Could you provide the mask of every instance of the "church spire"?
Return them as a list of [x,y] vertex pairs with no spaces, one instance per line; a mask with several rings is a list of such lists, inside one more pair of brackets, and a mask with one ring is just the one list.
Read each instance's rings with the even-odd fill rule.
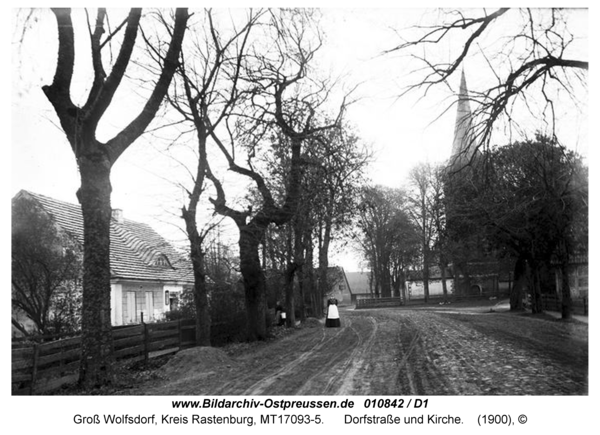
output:
[[460,89],[458,96],[457,113],[451,159],[462,159],[466,157],[470,158],[473,151],[469,152],[471,132],[470,133],[472,117],[464,69],[463,68],[461,75]]

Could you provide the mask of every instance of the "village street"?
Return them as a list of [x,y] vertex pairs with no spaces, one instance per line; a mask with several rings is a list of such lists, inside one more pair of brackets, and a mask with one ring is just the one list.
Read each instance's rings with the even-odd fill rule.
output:
[[421,307],[356,310],[352,307],[341,309],[342,328],[324,328],[315,321],[312,326],[305,326],[274,341],[256,344],[241,344],[222,349],[197,348],[178,353],[153,378],[118,394],[183,395],[485,395],[587,395],[588,365],[588,325],[580,322],[564,322],[545,316],[494,311],[490,304],[480,306],[436,305]]

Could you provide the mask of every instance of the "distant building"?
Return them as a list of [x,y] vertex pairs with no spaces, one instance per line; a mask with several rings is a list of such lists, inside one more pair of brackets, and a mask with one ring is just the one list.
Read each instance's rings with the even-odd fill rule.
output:
[[370,272],[345,272],[350,291],[352,303],[356,302],[356,298],[368,298],[372,297],[370,286]]
[[[588,255],[575,255],[570,258],[569,265],[569,285],[572,298],[587,298],[589,289],[588,286]],[[560,297],[562,294],[562,276],[559,265],[555,262],[553,262],[553,266],[555,274],[555,288],[556,294]]]
[[329,288],[330,289],[324,297],[324,301],[326,301],[330,298],[334,298],[338,300],[339,304],[349,304],[352,299],[350,286],[348,282],[346,274],[343,268],[338,266],[333,266],[328,268],[327,273]]
[[[419,300],[424,299],[424,290],[423,275],[422,271],[409,271],[406,281],[406,289],[405,293],[407,302],[413,300]],[[428,282],[429,288],[429,297],[434,298],[440,298],[444,295],[442,282],[441,269],[437,266],[431,266],[429,269],[429,278]],[[454,294],[454,279],[452,275],[452,271],[448,268],[446,271],[446,286],[447,296],[450,297]]]
[[[190,261],[176,250],[162,237],[148,225],[123,218],[122,210],[113,210],[110,228],[111,315],[111,321],[114,326],[127,324],[138,323],[142,320],[149,321],[162,319],[166,312],[176,307],[180,296],[184,289],[193,286],[193,275]],[[83,242],[83,220],[80,206],[61,201],[22,189],[13,199],[13,204],[17,201],[33,201],[52,218],[61,233],[66,234],[82,246]]]

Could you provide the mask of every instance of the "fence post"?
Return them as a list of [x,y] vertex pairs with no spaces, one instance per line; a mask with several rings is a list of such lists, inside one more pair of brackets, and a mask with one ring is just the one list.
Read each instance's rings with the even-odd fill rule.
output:
[[30,394],[33,395],[34,394],[35,386],[37,375],[37,370],[39,355],[39,346],[36,342],[33,347],[33,363],[31,381],[30,390]]
[[[556,307],[555,311],[562,313],[562,299],[559,300],[559,298],[555,298],[555,305]],[[571,302],[571,306],[572,308],[572,304]]]
[[183,342],[182,335],[183,335],[182,328],[182,319],[179,319],[178,322],[178,347],[180,351],[182,348],[182,340]]
[[[149,335],[148,326],[147,324],[142,322],[142,326],[144,347],[144,362],[147,363],[149,358]],[[143,316],[142,314],[142,318],[143,320]]]

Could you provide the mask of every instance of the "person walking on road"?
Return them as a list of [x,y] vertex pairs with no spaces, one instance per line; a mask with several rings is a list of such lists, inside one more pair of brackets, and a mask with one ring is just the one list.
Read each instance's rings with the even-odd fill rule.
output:
[[275,310],[276,318],[276,322],[277,326],[282,326],[285,324],[286,318],[286,313],[279,301],[277,301]]
[[336,298],[329,298],[328,303],[327,312],[325,326],[328,327],[340,327],[341,325],[339,314],[339,311],[337,306],[338,302]]

